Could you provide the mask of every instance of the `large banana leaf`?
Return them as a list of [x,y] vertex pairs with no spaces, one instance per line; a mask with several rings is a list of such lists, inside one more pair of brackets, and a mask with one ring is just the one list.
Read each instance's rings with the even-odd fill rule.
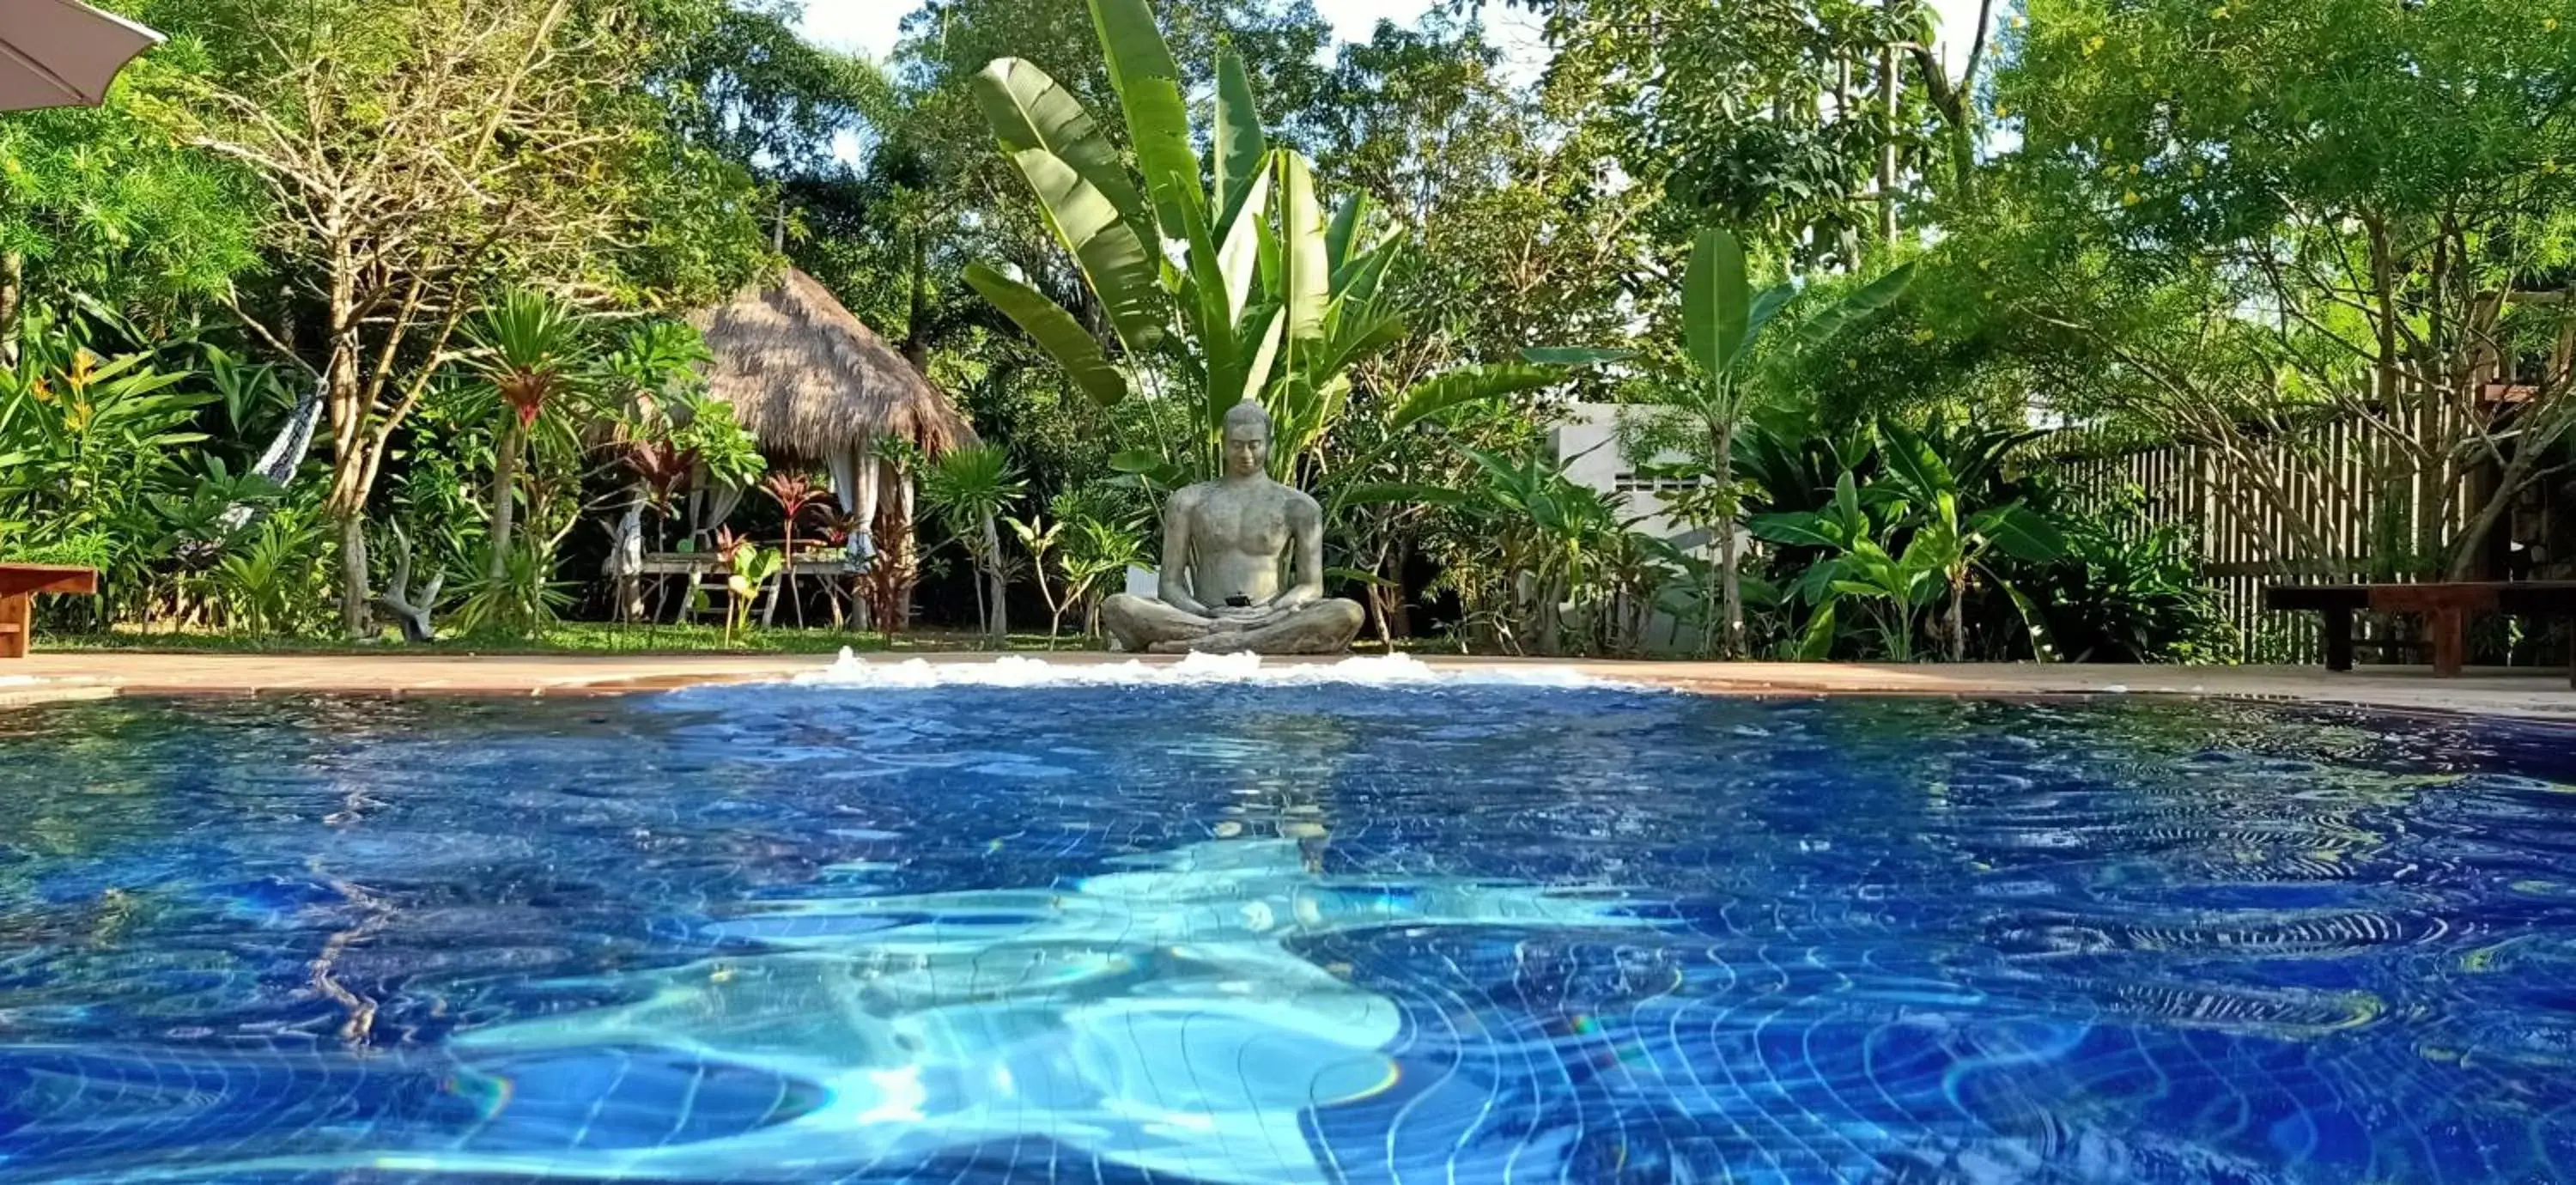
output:
[[1751,534],[1766,541],[1805,547],[1840,548],[1845,544],[1835,523],[1822,515],[1804,511],[1786,511],[1752,515],[1748,523]]
[[1274,376],[1282,347],[1282,325],[1275,307],[1262,306],[1244,320],[1237,342],[1248,349],[1239,350],[1241,365],[1223,375],[1212,372],[1206,389],[1205,428],[1212,437],[1221,430],[1223,416],[1241,401],[1263,402],[1264,393]]
[[1279,232],[1281,244],[1280,285],[1290,370],[1299,369],[1324,341],[1326,316],[1332,296],[1330,255],[1326,227],[1311,167],[1302,155],[1282,152],[1279,156]]
[[1837,335],[1846,328],[1879,312],[1899,298],[1911,282],[1915,265],[1909,262],[1894,269],[1821,311],[1797,327],[1795,335],[1802,349],[1817,346]]
[[1239,321],[1249,305],[1253,286],[1261,276],[1265,219],[1272,187],[1270,170],[1264,168],[1254,176],[1229,225],[1224,228],[1218,263],[1228,307],[1233,317]]
[[1009,58],[995,61],[973,79],[973,96],[1008,155],[1038,148],[1058,157],[1118,208],[1122,217],[1143,234],[1151,227],[1143,202],[1116,149],[1076,98],[1033,63]]
[[1228,298],[1218,247],[1199,210],[1184,208],[1186,282],[1174,286],[1182,310],[1201,349],[1196,360],[1203,391],[1221,390],[1241,370],[1242,358],[1234,308]]
[[1198,159],[1191,140],[1182,75],[1156,24],[1147,0],[1091,0],[1091,9],[1113,85],[1120,97],[1130,136],[1156,215],[1163,226],[1176,229],[1185,224],[1184,207],[1205,208]]
[[1798,293],[1796,285],[1784,282],[1766,290],[1753,298],[1749,308],[1743,337],[1737,342],[1734,352],[1723,363],[1729,367],[1735,367],[1753,350],[1765,327]]
[[1347,197],[1335,212],[1328,233],[1328,245],[1331,263],[1337,274],[1350,260],[1359,234],[1366,222],[1371,203],[1365,193],[1355,191]]
[[2033,563],[2051,562],[2064,556],[2070,546],[2062,531],[2043,515],[2017,502],[1981,511],[1972,518],[1972,528],[2014,558]]
[[1882,460],[1911,500],[1929,506],[1942,494],[1955,492],[1958,487],[1950,468],[1928,441],[1901,425],[1891,422],[1883,426]]
[[1550,387],[1566,380],[1566,373],[1558,367],[1506,363],[1475,366],[1452,371],[1415,385],[1404,393],[1388,423],[1390,434],[1455,407],[1492,398]]
[[1687,354],[1705,376],[1723,378],[1745,339],[1750,310],[1746,263],[1740,242],[1725,229],[1707,228],[1698,236],[1686,270],[1682,304]]
[[1010,154],[1037,195],[1044,216],[1076,259],[1119,336],[1133,352],[1144,353],[1162,342],[1167,326],[1159,263],[1132,226],[1122,219],[1114,203],[1063,160],[1046,151],[1033,149]]
[[1347,306],[1373,303],[1377,298],[1385,278],[1402,254],[1405,244],[1401,238],[1392,238],[1355,258],[1335,262],[1332,288],[1337,305]]
[[1109,361],[1098,342],[1071,314],[1034,289],[979,262],[969,264],[964,273],[967,282],[1047,351],[1076,383],[1101,407],[1114,406],[1128,395],[1128,384],[1123,374]]
[[1239,57],[1229,48],[1219,51],[1217,67],[1218,81],[1213,138],[1213,169],[1216,199],[1222,222],[1237,217],[1240,206],[1266,165],[1269,149],[1251,84]]

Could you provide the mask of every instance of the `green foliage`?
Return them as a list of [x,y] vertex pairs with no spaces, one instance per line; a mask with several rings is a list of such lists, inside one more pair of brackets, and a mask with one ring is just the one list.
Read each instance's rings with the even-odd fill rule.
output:
[[[2539,392],[2522,406],[2483,399],[2479,385],[2501,342],[2555,334],[2569,322],[2564,304],[2492,300],[2499,292],[2560,290],[2575,255],[2576,131],[2561,116],[2567,79],[2576,76],[2576,29],[2557,5],[2506,0],[2410,5],[2341,0],[2215,5],[2177,0],[2047,0],[2034,4],[1993,97],[2019,119],[2024,143],[1992,172],[1994,202],[1959,226],[1976,249],[1960,258],[2006,306],[2001,326],[2045,369],[2036,377],[2066,411],[2153,439],[2178,439],[2235,454],[2247,487],[2291,536],[2281,558],[2326,561],[2352,548],[2308,527],[2278,460],[2248,445],[2321,417],[2351,418],[2369,437],[2369,463],[2352,485],[2379,493],[2366,551],[2376,571],[2469,574],[2510,501],[2541,480],[2549,448],[2574,422],[2565,367],[2536,354],[2504,360]],[[2500,472],[2472,483],[2465,473],[2492,461]]]
[[2090,512],[2063,505],[2050,513],[2063,527],[2069,548],[2058,562],[2027,567],[2015,581],[2047,619],[2050,638],[2070,662],[2222,662],[2239,649],[2235,630],[2222,611],[2211,588],[2199,578],[2200,553],[2188,531],[2177,526],[2139,526],[2143,511],[2137,491],[2130,490]]
[[1590,107],[1589,122],[1612,145],[1625,172],[1662,201],[1666,225],[1686,227],[1714,219],[1743,229],[1767,245],[1792,247],[1803,263],[1854,265],[1864,242],[1878,239],[1877,170],[1882,148],[1899,148],[1903,177],[1925,171],[1926,88],[1909,77],[1893,122],[1875,94],[1880,57],[1899,43],[1931,43],[1932,6],[1823,0],[1514,0],[1544,15],[1548,39],[1558,50],[1546,78],[1552,99]]
[[[1927,631],[1953,662],[1969,656],[1972,624],[1993,616],[1971,605],[1972,598],[2003,603],[2030,653],[2045,659],[2055,654],[2054,614],[2022,587],[2033,580],[2058,582],[2076,547],[2057,516],[2033,507],[2025,484],[2006,475],[2004,462],[2029,433],[1942,424],[1922,433],[1893,421],[1831,440],[1812,437],[1795,421],[1774,417],[1739,442],[1769,510],[1751,517],[1752,532],[1778,549],[1774,561],[1787,599],[1806,614],[1794,650],[1801,658],[1830,658],[1858,615],[1867,615],[1879,654],[1910,662]],[[1827,466],[1838,467],[1828,494],[1819,495],[1814,484]],[[1946,600],[1947,614],[1928,624],[1925,615]]]
[[1026,488],[1005,450],[996,445],[982,444],[949,451],[932,462],[922,476],[921,497],[948,529],[953,540],[969,555],[984,580],[978,587],[979,603],[991,631],[997,638],[1008,634],[1003,602],[1006,572],[997,526],[1004,510],[1025,494]]
[[835,134],[881,117],[895,101],[890,78],[862,56],[829,50],[804,38],[796,27],[803,6],[788,0],[647,0],[636,5],[637,19],[657,34],[649,42],[644,85],[662,103],[668,125],[683,142],[712,150],[739,166],[789,175],[830,174],[841,168],[833,154]]
[[180,465],[184,449],[207,439],[195,421],[214,395],[188,386],[187,372],[158,370],[144,354],[103,360],[56,335],[28,339],[15,367],[0,371],[0,529],[0,556],[75,555],[107,571],[112,582],[130,581],[157,552],[154,544],[165,537],[157,510],[191,481]]
[[[1453,555],[1444,582],[1470,605],[1468,628],[1513,651],[1634,653],[1648,614],[1661,602],[1667,586],[1684,575],[1682,556],[1637,532],[1635,518],[1624,514],[1608,495],[1568,479],[1561,465],[1535,455],[1507,456],[1470,449],[1479,474],[1475,485],[1455,500],[1479,542],[1479,555]],[[1391,497],[1432,497],[1429,491],[1391,490]]]
[[262,516],[241,542],[220,557],[214,579],[231,625],[237,630],[254,635],[298,635],[317,625],[328,579],[323,550],[325,531],[306,509],[292,506]]
[[67,306],[78,299],[138,315],[149,325],[166,327],[197,303],[224,296],[235,278],[260,263],[255,244],[264,198],[248,173],[175,143],[136,110],[168,100],[208,65],[200,47],[184,39],[147,55],[125,71],[102,109],[71,108],[14,113],[0,123],[0,310],[14,323],[0,325],[0,342],[17,340],[16,316],[29,305]]
[[476,569],[484,573],[461,588],[463,598],[455,614],[456,625],[465,634],[491,633],[512,637],[530,637],[555,622],[574,597],[568,584],[556,578],[551,550],[526,541],[501,553],[496,563],[488,551]]

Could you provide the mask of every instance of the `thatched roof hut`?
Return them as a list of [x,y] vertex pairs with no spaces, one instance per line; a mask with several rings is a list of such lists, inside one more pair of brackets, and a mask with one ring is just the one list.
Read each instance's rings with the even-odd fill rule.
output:
[[691,316],[715,357],[708,374],[711,393],[731,404],[738,419],[769,456],[813,463],[864,452],[876,439],[889,434],[907,438],[934,456],[977,441],[971,425],[954,404],[812,276],[791,267],[778,282],[746,290],[729,303]]

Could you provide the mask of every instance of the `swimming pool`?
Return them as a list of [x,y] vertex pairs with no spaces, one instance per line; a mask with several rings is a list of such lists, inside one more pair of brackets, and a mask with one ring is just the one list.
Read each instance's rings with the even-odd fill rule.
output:
[[1710,699],[1597,687],[1411,686],[728,688],[610,700],[113,701],[0,715],[0,1180],[1068,1180],[1088,1182],[1889,1181],[2533,1182],[2576,1179],[2576,767],[2564,733],[2469,722],[2149,700]]

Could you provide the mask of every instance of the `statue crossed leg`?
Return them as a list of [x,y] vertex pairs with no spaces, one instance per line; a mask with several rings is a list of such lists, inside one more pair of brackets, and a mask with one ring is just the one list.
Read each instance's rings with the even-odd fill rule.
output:
[[1130,652],[1176,653],[1193,651],[1223,653],[1247,651],[1264,654],[1333,654],[1347,651],[1364,623],[1365,613],[1357,603],[1341,599],[1322,600],[1273,618],[1257,621],[1197,616],[1162,602],[1121,593],[1111,596],[1102,606],[1102,625]]

